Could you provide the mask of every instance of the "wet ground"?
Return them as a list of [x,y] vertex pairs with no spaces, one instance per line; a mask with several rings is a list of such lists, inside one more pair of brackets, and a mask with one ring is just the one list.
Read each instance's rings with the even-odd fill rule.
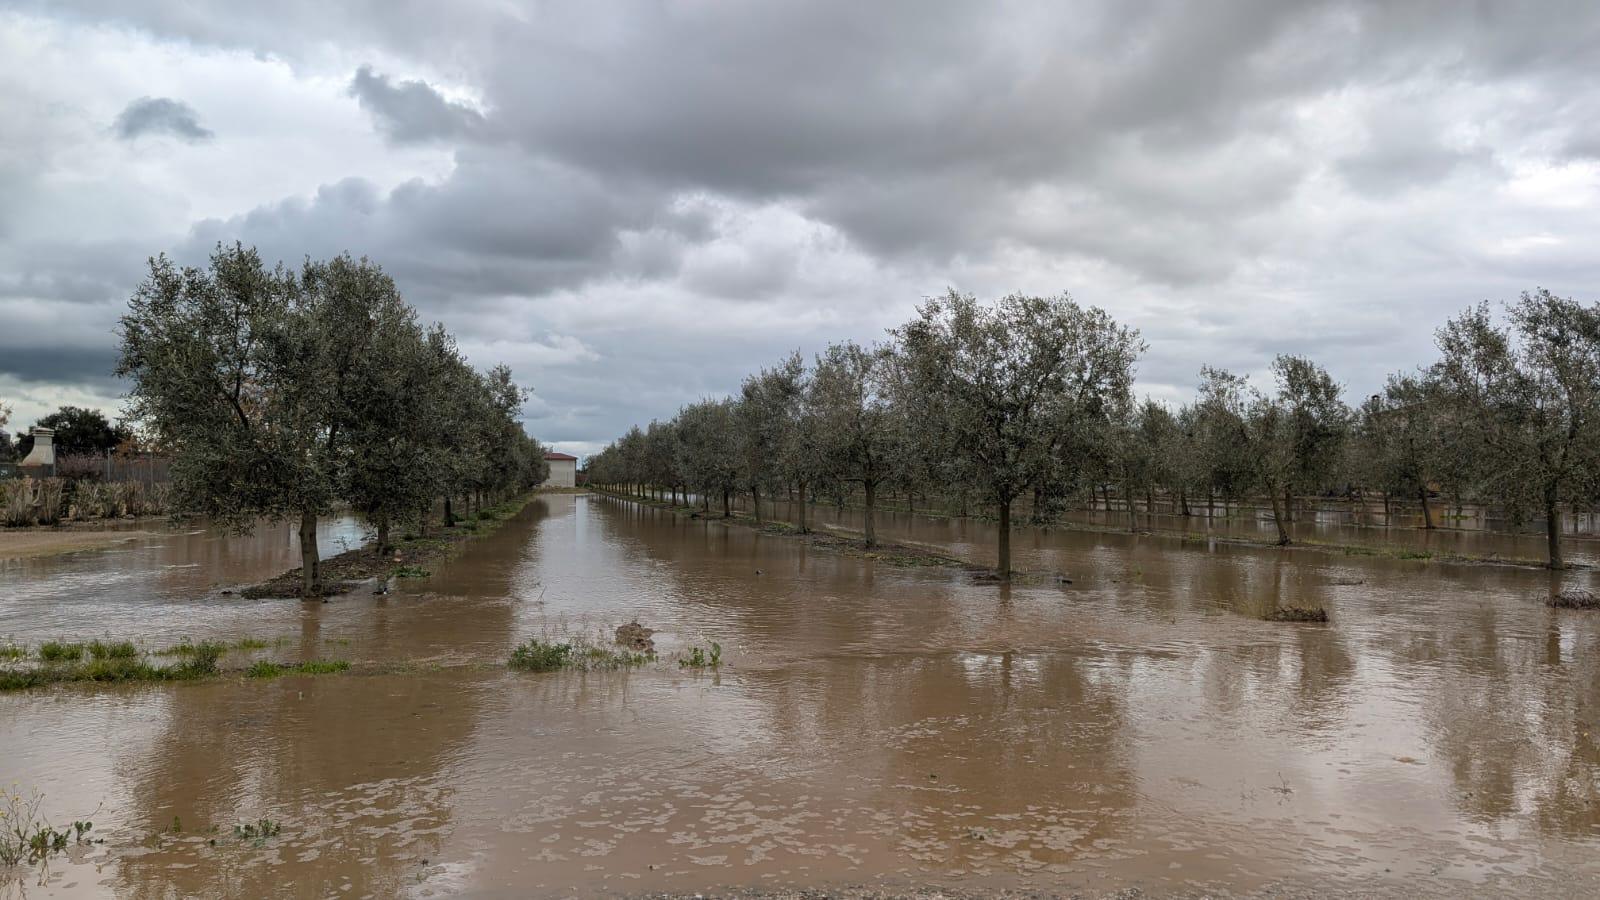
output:
[[[1133,887],[1153,896],[1228,893],[1588,896],[1600,888],[1600,615],[1545,608],[1539,600],[1560,583],[1591,586],[1592,574],[1329,554],[1058,530],[1017,534],[1021,565],[1073,579],[1003,588],[946,568],[901,568],[603,496],[544,496],[450,564],[381,598],[365,590],[328,604],[240,600],[219,591],[293,565],[293,538],[188,535],[0,567],[0,635],[31,643],[59,637],[132,636],[155,646],[193,637],[286,639],[264,656],[411,663],[407,671],[106,689],[69,687],[0,696],[0,779],[42,792],[57,823],[93,813],[100,844],[0,889],[36,896],[522,896],[844,886],[1105,894]],[[530,636],[607,631],[633,618],[655,628],[663,661],[634,672],[522,674],[500,667],[513,645]],[[987,559],[988,525],[886,516],[883,533]],[[1271,624],[1255,617],[1268,603],[1325,604],[1329,625]],[[719,641],[728,663],[717,673],[679,669],[674,653]],[[236,839],[232,826],[266,817],[283,825],[277,838]]]

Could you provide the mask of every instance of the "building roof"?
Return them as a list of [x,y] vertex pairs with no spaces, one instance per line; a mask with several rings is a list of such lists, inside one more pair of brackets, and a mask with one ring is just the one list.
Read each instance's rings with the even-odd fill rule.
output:
[[560,452],[551,451],[544,454],[544,459],[551,461],[576,461],[578,457]]

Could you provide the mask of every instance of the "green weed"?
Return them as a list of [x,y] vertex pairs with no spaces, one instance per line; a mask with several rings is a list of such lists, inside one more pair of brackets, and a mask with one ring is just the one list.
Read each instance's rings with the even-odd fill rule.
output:
[[47,684],[50,680],[44,671],[37,669],[2,669],[0,673],[0,691],[10,691],[27,689]]
[[719,643],[711,642],[709,652],[698,646],[692,647],[688,655],[679,659],[679,667],[684,668],[710,668],[714,669],[719,668],[723,649]]
[[562,643],[532,639],[514,649],[508,662],[509,668],[522,671],[544,672],[566,669],[585,671],[609,671],[635,667],[646,664],[653,658],[653,654],[636,652],[614,648],[601,643],[581,637]]
[[547,643],[534,639],[530,640],[514,649],[508,663],[509,667],[516,670],[539,672],[554,671],[565,667],[571,655],[572,645],[565,643]]
[[55,641],[51,641],[41,644],[38,652],[41,660],[48,662],[63,662],[76,661],[82,658],[84,651],[84,645],[80,643],[66,643]]
[[135,658],[140,654],[135,645],[127,641],[112,642],[108,643],[97,639],[87,645],[88,652],[95,660],[120,659]]
[[350,668],[350,662],[342,660],[313,660],[296,663],[280,663],[269,660],[258,660],[245,670],[245,676],[251,678],[273,678],[291,674],[328,674],[345,671]]
[[253,823],[235,824],[234,829],[234,836],[241,841],[255,841],[258,845],[266,839],[277,836],[281,833],[281,824],[266,818],[262,818]]
[[431,571],[420,566],[412,565],[402,565],[391,570],[391,577],[400,578],[426,578],[432,575]]
[[39,793],[25,795],[0,788],[0,867],[43,862],[53,855],[65,853],[72,844],[90,843],[88,836],[94,825],[89,821],[75,821],[66,829],[56,829],[39,814],[43,798]]

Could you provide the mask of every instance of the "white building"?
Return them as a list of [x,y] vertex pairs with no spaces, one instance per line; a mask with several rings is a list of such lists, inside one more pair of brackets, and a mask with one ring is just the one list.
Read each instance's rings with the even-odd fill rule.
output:
[[547,478],[540,487],[563,487],[570,488],[576,486],[577,457],[559,452],[547,452],[544,457],[549,467],[549,473]]

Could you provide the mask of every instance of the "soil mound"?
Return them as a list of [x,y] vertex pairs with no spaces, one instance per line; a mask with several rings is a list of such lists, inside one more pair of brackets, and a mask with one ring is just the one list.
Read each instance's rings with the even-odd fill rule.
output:
[[615,638],[617,644],[639,653],[654,653],[655,647],[652,637],[654,630],[643,626],[635,620],[616,629]]

